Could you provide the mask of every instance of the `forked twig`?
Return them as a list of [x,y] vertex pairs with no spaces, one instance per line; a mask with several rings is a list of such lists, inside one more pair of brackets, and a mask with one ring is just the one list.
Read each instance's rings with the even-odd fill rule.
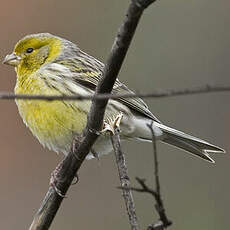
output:
[[[158,214],[160,218],[158,222],[155,223],[148,226],[147,230],[162,230],[172,225],[172,223],[168,218],[166,214],[163,202],[161,195],[160,188],[159,171],[159,167],[157,155],[156,141],[154,131],[152,127],[153,125],[153,121],[151,124],[147,124],[147,125],[151,131],[152,135],[153,150],[154,156],[154,164],[155,168],[154,170],[155,184],[156,190],[150,189],[146,184],[146,180],[138,177],[136,177],[137,182],[139,183],[141,187],[140,188],[134,187],[130,187],[126,188],[126,189],[138,192],[151,194],[154,198],[156,202],[155,207]],[[120,189],[123,187],[119,187]]]

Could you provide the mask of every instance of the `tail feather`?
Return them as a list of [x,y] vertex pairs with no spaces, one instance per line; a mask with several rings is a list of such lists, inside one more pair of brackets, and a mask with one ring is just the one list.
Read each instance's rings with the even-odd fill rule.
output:
[[159,123],[157,123],[153,124],[160,128],[163,132],[164,133],[164,137],[162,141],[171,145],[173,145],[199,157],[203,159],[212,163],[214,163],[214,161],[209,155],[209,153],[225,153],[225,150],[198,138],[192,136],[164,125]]
[[214,160],[210,157],[208,153],[207,153],[203,150],[199,148],[198,149],[196,145],[194,145],[187,142],[189,141],[185,141],[178,139],[174,136],[168,135],[163,141],[168,144],[175,146],[184,150],[188,152],[203,159],[212,163],[214,163]]

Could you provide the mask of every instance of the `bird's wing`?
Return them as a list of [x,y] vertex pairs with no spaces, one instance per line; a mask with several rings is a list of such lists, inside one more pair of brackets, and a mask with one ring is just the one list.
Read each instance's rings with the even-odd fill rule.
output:
[[[57,62],[58,64],[62,64],[70,69],[73,80],[78,84],[94,91],[102,75],[102,71],[105,65],[94,58],[84,53],[82,58],[78,53],[78,57],[74,59],[73,58]],[[148,107],[144,101],[138,97],[134,98],[125,98],[121,97],[113,100],[119,101],[124,104],[134,111],[139,113],[157,122],[162,123],[149,111]],[[118,80],[116,80],[111,94],[123,94],[130,93],[134,94],[127,86],[122,83]]]

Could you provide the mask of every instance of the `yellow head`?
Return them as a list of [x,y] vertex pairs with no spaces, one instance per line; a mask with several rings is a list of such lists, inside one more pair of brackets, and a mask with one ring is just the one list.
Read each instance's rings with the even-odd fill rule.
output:
[[43,33],[39,34],[35,34],[29,35],[25,37],[16,44],[13,53],[6,56],[3,63],[11,65],[15,67],[18,74],[19,75],[31,74],[37,70],[44,64],[54,61],[61,53],[63,49],[64,45],[64,39],[54,36],[48,33]]

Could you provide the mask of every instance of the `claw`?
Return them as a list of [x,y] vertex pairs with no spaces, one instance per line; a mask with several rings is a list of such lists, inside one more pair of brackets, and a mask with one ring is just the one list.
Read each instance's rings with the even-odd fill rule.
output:
[[55,191],[59,196],[63,198],[67,198],[67,195],[66,197],[63,193],[62,195],[61,189],[60,191],[56,186],[56,185],[51,186],[53,187]]
[[105,122],[104,121],[104,126],[101,132],[101,134],[111,133],[114,134],[114,129],[109,123]]
[[121,111],[118,115],[111,117],[113,118],[108,118],[108,120],[106,121],[104,121],[104,126],[101,132],[102,134],[110,132],[109,133],[113,135],[115,134],[115,129],[119,128],[117,129],[119,129],[120,124],[123,117],[123,113]]
[[57,177],[58,174],[62,166],[64,160],[62,160],[57,166],[55,169],[51,174],[50,183],[49,183],[50,185],[60,197],[65,198],[67,197],[62,193],[60,189],[58,189],[56,185],[57,185],[58,178]]
[[78,183],[79,182],[79,178],[78,174],[76,174],[73,181],[71,185],[74,185]]
[[99,154],[95,151],[92,149],[91,148],[91,152],[94,157],[99,161]]
[[61,190],[57,188],[56,183],[57,185],[57,174],[60,169],[60,165],[59,164],[51,174],[50,183],[50,185],[60,197],[64,198],[68,198],[63,194],[62,194]]

